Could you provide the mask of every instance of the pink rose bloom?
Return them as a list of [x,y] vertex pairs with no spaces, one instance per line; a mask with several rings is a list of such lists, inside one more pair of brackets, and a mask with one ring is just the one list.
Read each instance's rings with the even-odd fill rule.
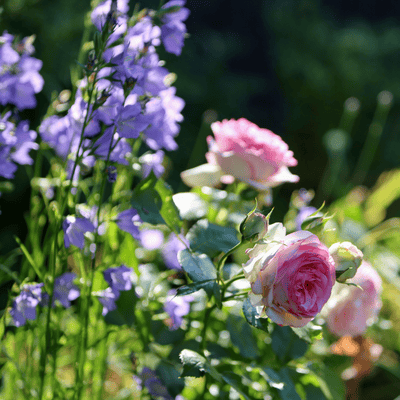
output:
[[314,318],[320,311],[329,298],[335,281],[335,265],[327,247],[321,243],[316,235],[306,231],[297,231],[286,236],[286,230],[280,222],[270,226],[268,232],[264,237],[262,242],[246,252],[251,259],[243,266],[245,278],[249,280],[252,290],[249,295],[251,303],[255,306],[260,317],[268,317],[273,321],[282,326],[302,327]]
[[293,152],[289,150],[288,146],[280,137],[269,130],[260,128],[246,119],[242,118],[238,120],[231,119],[213,123],[211,126],[215,139],[211,135],[207,139],[210,151],[205,154],[208,163],[183,172],[181,176],[184,182],[190,187],[206,185],[214,186],[221,181],[225,183],[232,183],[235,178],[245,182],[259,190],[265,190],[285,182],[299,182],[299,177],[291,173],[287,167],[297,166],[297,161],[293,156]]
[[373,267],[367,262],[363,261],[357,271],[355,276],[347,281],[359,285],[362,289],[344,284],[336,283],[331,297],[323,311],[326,316],[327,328],[334,334],[338,336],[346,336],[344,335],[357,336],[363,334],[368,326],[373,323],[382,305],[380,295],[382,288],[382,281],[379,275]]
[[280,137],[269,130],[260,128],[253,123],[243,118],[236,120],[232,119],[213,123],[211,126],[215,139],[210,136],[207,139],[209,147],[209,151],[206,155],[207,160],[210,164],[219,165],[223,172],[262,190],[267,188],[276,186],[284,182],[299,182],[299,177],[290,173],[288,167],[297,166],[297,161],[293,156],[293,152],[289,150],[288,146]]

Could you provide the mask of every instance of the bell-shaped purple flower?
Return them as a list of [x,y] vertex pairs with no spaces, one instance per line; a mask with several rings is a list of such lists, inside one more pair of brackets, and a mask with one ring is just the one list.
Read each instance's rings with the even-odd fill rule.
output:
[[183,296],[176,296],[176,290],[170,290],[166,301],[164,305],[164,309],[169,315],[171,319],[170,330],[174,330],[178,329],[181,325],[184,317],[189,313],[190,309],[190,303],[194,300],[193,296],[189,295]]
[[57,299],[65,308],[69,308],[71,305],[71,301],[77,299],[80,295],[80,291],[77,286],[73,284],[74,279],[76,279],[76,274],[72,273],[65,273],[55,279],[54,287],[53,300],[53,305]]
[[117,220],[116,222],[119,228],[124,231],[130,233],[135,239],[140,240],[140,235],[139,226],[141,225],[142,221],[136,209],[131,208],[124,211],[118,214]]
[[85,241],[84,240],[84,234],[87,232],[94,232],[95,228],[91,221],[86,218],[77,218],[74,216],[70,215],[66,217],[63,223],[64,239],[64,244],[67,249],[72,244],[82,249],[83,249]]
[[25,325],[27,319],[32,320],[36,320],[36,309],[37,305],[41,303],[44,298],[42,291],[43,283],[38,284],[33,284],[23,285],[21,288],[21,293],[14,299],[12,308],[10,312],[14,323],[17,327]]
[[[178,238],[174,233],[171,233],[167,241],[164,245],[162,249],[162,257],[165,264],[167,268],[172,269],[181,270],[182,268],[178,260],[177,256],[179,251],[184,249],[190,246],[188,242],[181,234]],[[185,245],[186,242],[186,247]]]
[[109,284],[111,289],[114,291],[126,291],[132,289],[132,282],[131,277],[133,272],[132,268],[129,268],[122,264],[120,267],[109,268],[103,272],[104,278]]

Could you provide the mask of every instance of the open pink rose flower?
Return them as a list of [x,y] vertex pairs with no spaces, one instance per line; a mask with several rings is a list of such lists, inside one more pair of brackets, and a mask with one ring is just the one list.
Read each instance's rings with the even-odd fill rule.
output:
[[243,267],[245,276],[252,286],[249,296],[252,305],[256,307],[259,317],[268,317],[273,321],[282,326],[302,327],[314,318],[320,311],[329,298],[335,281],[335,264],[326,246],[320,242],[317,236],[307,231],[298,231],[285,236],[286,231],[281,223],[271,224],[262,244],[256,244],[252,249],[247,251],[250,259]]
[[285,182],[299,182],[299,177],[291,173],[287,167],[297,166],[297,161],[293,156],[293,152],[289,150],[288,146],[280,137],[269,130],[260,128],[248,120],[242,118],[238,120],[231,119],[213,123],[211,127],[215,138],[210,135],[207,139],[209,150],[206,154],[207,163],[190,170],[184,171],[181,176],[184,182],[190,186],[200,186],[206,182],[212,185],[217,184],[220,180],[225,183],[231,183],[235,178],[247,183],[259,190],[265,190]]
[[367,262],[363,261],[354,277],[346,282],[356,284],[362,288],[339,283],[336,283],[332,292],[332,296],[324,308],[323,313],[325,316],[328,329],[337,336],[357,336],[365,333],[367,327],[373,323],[377,316],[382,305],[380,297],[382,289],[382,281],[379,275],[373,267]]

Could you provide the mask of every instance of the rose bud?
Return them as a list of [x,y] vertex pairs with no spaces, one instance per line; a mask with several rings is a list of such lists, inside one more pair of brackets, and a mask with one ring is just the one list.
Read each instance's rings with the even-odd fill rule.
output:
[[254,242],[264,237],[268,230],[268,222],[269,218],[258,212],[253,211],[247,215],[240,225],[240,232],[242,236],[242,241],[247,241]]
[[361,264],[363,259],[363,254],[356,246],[349,242],[334,243],[329,249],[329,251],[335,262],[336,266],[336,281],[343,283],[348,279],[353,278],[356,274],[357,270]]

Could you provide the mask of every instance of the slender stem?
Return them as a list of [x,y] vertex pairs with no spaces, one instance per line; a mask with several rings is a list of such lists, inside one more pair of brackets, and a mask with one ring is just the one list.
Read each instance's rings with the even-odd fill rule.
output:
[[220,275],[221,270],[223,267],[228,256],[230,255],[237,250],[244,244],[247,243],[242,241],[241,241],[226,253],[225,253],[219,261],[217,267],[218,275],[221,280],[222,280],[221,276]]
[[[95,231],[94,243],[96,247],[92,259],[90,277],[86,295],[86,305],[84,317],[84,322],[82,336],[83,337],[80,355],[79,366],[77,380],[77,385],[76,398],[77,400],[81,399],[83,386],[84,370],[84,366],[86,362],[86,356],[88,340],[89,309],[91,301],[95,267],[98,237],[99,237],[98,229],[100,225],[100,217],[101,207],[105,189],[108,174],[104,173],[101,185],[97,213],[97,228]],[[108,164],[112,148],[113,138],[116,128],[115,128],[111,138],[107,156],[104,168],[107,169]]]

